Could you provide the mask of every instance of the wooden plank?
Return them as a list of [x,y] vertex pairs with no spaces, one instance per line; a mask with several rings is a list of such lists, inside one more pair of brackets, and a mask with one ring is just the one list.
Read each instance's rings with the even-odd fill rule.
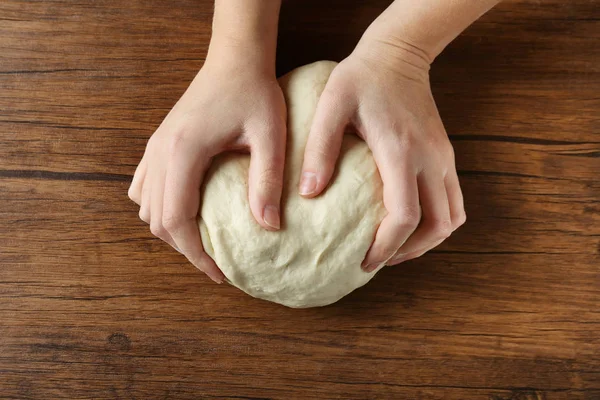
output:
[[[434,94],[454,146],[469,222],[439,248],[417,260],[381,272],[372,282],[331,307],[296,311],[251,298],[232,287],[213,284],[170,247],[153,238],[125,193],[148,137],[177,100],[203,62],[209,41],[213,2],[207,0],[118,2],[111,0],[77,2],[5,0],[0,8],[0,398],[95,398],[389,399],[592,400],[600,399],[600,116],[600,47],[599,1],[505,1],[466,31],[436,61],[431,71]],[[367,25],[391,1],[286,0],[282,11],[277,72],[323,58],[341,60],[352,48]]]

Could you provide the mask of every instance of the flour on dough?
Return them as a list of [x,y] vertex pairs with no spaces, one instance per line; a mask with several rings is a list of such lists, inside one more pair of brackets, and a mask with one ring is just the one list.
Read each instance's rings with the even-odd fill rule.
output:
[[282,230],[273,233],[261,228],[250,213],[247,180],[250,155],[228,154],[216,158],[206,176],[200,215],[201,236],[205,249],[233,285],[252,296],[296,308],[323,306],[333,303],[369,281],[376,272],[365,273],[360,266],[374,238],[375,232],[385,213],[382,201],[382,183],[370,151],[362,140],[352,135],[345,135],[337,169],[331,184],[323,194],[313,199],[304,199],[297,193],[305,145],[319,97],[336,62],[320,61],[294,70],[280,79],[288,107],[288,131],[284,185],[282,199]]

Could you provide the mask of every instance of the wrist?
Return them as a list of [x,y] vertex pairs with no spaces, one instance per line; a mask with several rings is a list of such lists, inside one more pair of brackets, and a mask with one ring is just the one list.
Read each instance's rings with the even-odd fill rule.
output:
[[498,0],[455,0],[451,1],[443,0],[395,0],[371,25],[365,33],[364,38],[391,44],[391,47],[399,47],[401,52],[415,52],[430,64],[442,52],[445,47],[473,22],[500,1]]
[[420,82],[427,82],[429,78],[429,71],[431,63],[433,60],[431,56],[428,52],[417,45],[391,34],[366,32],[361,39],[352,53],[352,57],[356,57],[368,65],[369,67],[391,72],[401,77]]
[[204,66],[210,68],[215,67],[219,69],[236,69],[240,68],[249,71],[254,71],[270,75],[275,76],[275,51],[270,49],[265,43],[259,42],[252,42],[247,39],[241,40],[227,36],[223,37],[213,35],[210,43],[208,52]]
[[212,31],[212,36],[207,57],[207,62],[232,66],[241,65],[247,68],[254,68],[275,74],[275,60],[278,18],[281,0],[216,0]]

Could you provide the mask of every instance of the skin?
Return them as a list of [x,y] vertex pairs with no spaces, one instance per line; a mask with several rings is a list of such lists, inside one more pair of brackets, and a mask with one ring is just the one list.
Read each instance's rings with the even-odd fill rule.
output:
[[275,76],[275,53],[280,1],[246,0],[216,0],[213,33],[205,63],[187,90],[149,140],[145,153],[135,173],[128,196],[140,206],[140,218],[150,225],[151,232],[185,255],[190,262],[216,282],[221,283],[226,278],[210,257],[204,252],[196,219],[200,204],[199,188],[213,157],[225,151],[248,151],[251,155],[249,178],[249,198],[252,212],[257,222],[267,230],[278,230],[280,223],[279,208],[282,186],[286,132],[286,108],[284,98]]
[[353,53],[339,64],[332,74],[318,105],[305,153],[300,193],[308,197],[316,196],[326,189],[334,170],[345,126],[352,124],[371,149],[384,185],[384,204],[388,213],[378,228],[375,239],[362,264],[364,270],[369,273],[382,264],[394,265],[421,255],[438,245],[466,221],[463,199],[456,171],[453,151],[431,93],[428,70],[435,57],[464,29],[499,1],[493,0],[396,0],[368,28]]
[[[431,93],[428,70],[435,57],[464,29],[499,1],[492,0],[396,0],[367,29],[354,51],[335,68],[319,102],[307,144],[299,192],[309,199],[325,191],[335,168],[345,128],[351,124],[370,147],[384,184],[384,203],[387,213],[362,264],[363,270],[370,272],[382,264],[393,265],[418,257],[438,245],[466,220],[461,189],[456,172],[453,151]],[[150,225],[151,232],[185,255],[189,261],[219,284],[225,276],[203,249],[196,220],[200,204],[199,187],[213,157],[225,151],[248,151],[251,155],[249,178],[249,203],[257,223],[267,230],[279,230],[286,131],[286,109],[284,99],[275,77],[275,53],[280,0],[216,0],[213,33],[206,62],[189,87],[150,139],[129,190],[129,197],[140,206],[140,218]]]

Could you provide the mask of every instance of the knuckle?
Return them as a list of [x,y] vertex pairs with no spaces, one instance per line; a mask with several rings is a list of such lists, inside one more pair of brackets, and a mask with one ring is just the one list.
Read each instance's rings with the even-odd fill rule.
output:
[[435,131],[430,131],[428,135],[426,137],[425,141],[430,148],[437,149],[438,151],[442,151],[442,150],[445,146],[447,140],[438,132],[434,130]]
[[280,170],[274,167],[266,168],[260,172],[259,183],[260,187],[267,189],[279,189],[282,185],[282,178]]
[[146,153],[151,150],[154,146],[157,139],[156,139],[158,130],[149,138],[146,144],[145,150],[145,154]]
[[182,149],[184,149],[187,145],[187,141],[188,133],[189,129],[183,126],[181,126],[172,130],[169,136],[168,141],[167,147],[169,154],[173,155],[178,153]]
[[129,199],[137,203],[138,201],[139,196],[136,190],[134,190],[133,186],[130,186],[128,190],[128,195]]
[[411,207],[403,207],[397,211],[394,215],[394,220],[395,224],[399,230],[414,230],[418,225],[420,221],[420,209],[416,209]]
[[148,209],[144,207],[141,207],[138,215],[141,220],[147,223],[149,223],[150,219],[150,213]]
[[426,136],[425,143],[431,148],[438,152],[441,155],[445,157],[452,156],[453,158],[453,147],[451,143],[445,130],[432,128],[427,130],[431,133]]
[[150,225],[150,230],[153,235],[157,237],[162,238],[164,237],[166,232],[164,228],[161,223],[157,222],[152,222]]
[[385,127],[378,130],[386,134],[378,135],[374,135],[368,138],[369,144],[370,147],[382,149],[386,154],[390,155],[392,159],[399,160],[404,159],[410,150],[413,143],[412,135],[401,133],[393,128]]
[[454,222],[454,229],[455,229],[461,226],[465,223],[467,218],[466,213],[463,209],[460,214],[457,216],[455,221]]
[[165,212],[162,218],[162,225],[166,231],[171,232],[175,231],[185,222],[185,218],[181,216],[181,214],[177,212]]
[[432,231],[433,230],[434,234],[437,239],[443,239],[449,237],[453,230],[452,223],[450,220],[443,219],[441,220],[436,220],[432,221],[431,226]]
[[[309,146],[307,146],[305,153],[305,158],[309,159],[309,160],[318,162],[322,160],[326,160],[330,158],[330,146],[328,145],[326,140],[318,139],[320,140],[312,140]],[[318,136],[321,138],[324,136],[319,134]]]
[[322,100],[327,106],[337,112],[348,100],[348,94],[342,89],[347,85],[340,84],[338,75],[337,75],[335,69],[331,75],[328,83],[332,83],[329,85],[327,85],[325,89],[321,95]]
[[404,156],[412,149],[417,146],[417,140],[414,134],[399,134],[401,135],[396,134],[392,143],[392,150]]
[[443,146],[439,153],[439,158],[438,156],[439,161],[438,165],[441,167],[443,175],[446,176],[455,168],[455,160],[454,151],[452,146],[449,142]]

